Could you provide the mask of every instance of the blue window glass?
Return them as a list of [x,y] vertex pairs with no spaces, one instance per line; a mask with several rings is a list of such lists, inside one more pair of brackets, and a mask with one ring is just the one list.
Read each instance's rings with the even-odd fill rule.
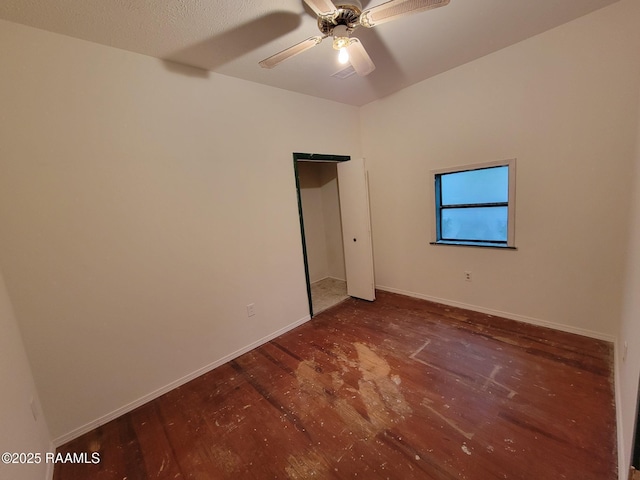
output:
[[482,168],[448,172],[435,175],[436,213],[436,242],[481,245],[508,246],[509,237],[509,164]]
[[473,204],[508,202],[508,166],[495,167],[445,174],[441,174],[442,205]]
[[442,239],[476,241],[507,242],[507,207],[479,207],[475,208],[461,208],[443,209],[441,218]]

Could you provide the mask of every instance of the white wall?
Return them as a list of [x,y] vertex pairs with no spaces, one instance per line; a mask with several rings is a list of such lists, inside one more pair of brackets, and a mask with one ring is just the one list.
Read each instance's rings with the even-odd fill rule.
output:
[[327,255],[328,273],[330,277],[341,280],[346,280],[344,252],[339,196],[337,172],[337,164],[326,163],[321,166],[321,175],[323,214],[325,229],[325,234],[327,249]]
[[[620,475],[620,479],[626,479],[628,471],[632,458],[634,427],[636,420],[636,408],[638,401],[638,384],[640,376],[640,224],[640,124],[639,122],[637,136],[636,164],[634,179],[634,193],[631,213],[629,217],[630,227],[624,288],[622,319],[619,335],[617,341],[618,349],[616,363],[618,370],[616,377],[617,384],[619,429],[619,435]],[[629,346],[624,359],[625,342]],[[640,113],[640,102],[637,109]]]
[[329,270],[327,254],[327,246],[324,221],[322,192],[320,174],[317,164],[308,162],[298,162],[297,168],[300,187],[300,196],[302,204],[305,234],[305,241],[310,282],[314,283],[329,276]]
[[[361,109],[362,143],[370,172],[372,222],[377,284],[383,288],[479,309],[612,340],[618,328],[631,187],[631,177],[637,132],[636,114],[640,74],[640,1],[624,0],[609,7],[415,85]],[[430,169],[517,157],[516,251],[430,245],[429,176]],[[463,271],[472,271],[472,282],[464,282]]]
[[345,280],[345,271],[337,176],[336,164],[329,162],[324,163],[300,161],[298,165],[303,210],[309,274],[311,283],[330,277]]
[[[292,157],[293,151],[324,152],[326,138],[335,138],[331,154],[359,155],[357,108],[222,76],[164,64],[155,59],[5,22],[0,23],[0,209],[0,260],[53,437],[60,442],[184,379],[308,318],[308,312]],[[313,129],[299,119],[306,112],[313,112]],[[247,319],[246,304],[255,303],[256,315]]]
[[[40,453],[42,462],[31,464],[6,464],[0,461],[0,479],[23,480],[44,479],[49,466],[46,462],[45,454],[51,450],[49,432],[39,405],[38,395],[11,303],[7,294],[2,274],[0,272],[0,353],[0,383],[2,387],[0,398],[0,453]],[[34,456],[33,461],[38,461]],[[32,401],[34,406],[32,411]]]

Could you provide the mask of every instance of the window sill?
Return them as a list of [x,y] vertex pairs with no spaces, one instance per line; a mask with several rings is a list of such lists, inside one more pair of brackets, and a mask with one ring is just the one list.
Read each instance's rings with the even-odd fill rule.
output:
[[431,245],[439,245],[460,246],[475,247],[486,248],[501,249],[514,250],[518,249],[514,246],[510,246],[505,244],[500,244],[480,242],[449,241],[438,241],[434,242],[430,242]]

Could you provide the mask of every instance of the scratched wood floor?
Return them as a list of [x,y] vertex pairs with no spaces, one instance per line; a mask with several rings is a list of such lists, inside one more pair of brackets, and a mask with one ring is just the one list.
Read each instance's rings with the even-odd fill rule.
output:
[[546,479],[613,480],[617,478],[614,399],[612,383],[612,346],[605,342],[379,291],[375,303],[350,299],[326,311],[304,325],[59,448],[58,452],[100,452],[100,464],[57,464],[54,480],[93,479],[353,479]]

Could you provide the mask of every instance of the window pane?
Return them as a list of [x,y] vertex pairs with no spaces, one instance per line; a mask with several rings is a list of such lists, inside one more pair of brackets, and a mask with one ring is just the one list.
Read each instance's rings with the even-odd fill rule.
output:
[[508,202],[508,166],[495,167],[441,175],[442,205]]
[[507,231],[508,207],[481,207],[479,208],[460,208],[442,209],[441,224],[441,239],[446,240],[506,241],[507,241]]

